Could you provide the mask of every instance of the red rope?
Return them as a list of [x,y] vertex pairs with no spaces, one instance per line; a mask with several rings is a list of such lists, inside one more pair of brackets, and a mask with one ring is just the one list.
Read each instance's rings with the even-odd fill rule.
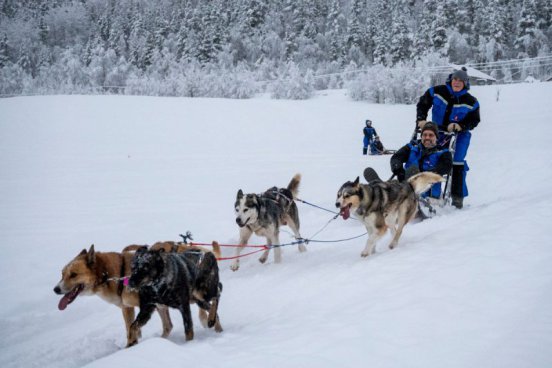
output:
[[218,260],[230,260],[244,257],[266,250],[264,249],[260,249],[247,253],[236,256],[226,257],[222,257],[216,259]]
[[[217,244],[221,247],[240,247],[259,248],[268,249],[267,245],[246,245],[226,244]],[[199,243],[191,242],[190,245],[195,246],[211,246],[214,244],[210,243]]]
[[[245,257],[250,255],[256,253],[270,249],[267,245],[244,245],[224,244],[218,244],[219,246],[224,247],[241,247],[260,248],[262,248],[248,253],[246,253],[236,256],[226,257],[222,257],[216,259],[218,260],[230,260]],[[214,244],[210,243],[200,243],[190,242],[189,244],[193,246],[211,246]]]

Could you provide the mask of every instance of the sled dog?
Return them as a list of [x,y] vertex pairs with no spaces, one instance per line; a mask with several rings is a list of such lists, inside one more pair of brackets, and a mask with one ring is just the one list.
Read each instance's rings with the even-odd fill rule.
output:
[[374,253],[377,241],[384,236],[388,228],[393,236],[389,246],[390,250],[396,247],[405,225],[415,216],[418,206],[418,195],[426,191],[433,183],[445,181],[440,175],[430,172],[423,172],[413,176],[403,183],[396,181],[385,182],[381,181],[375,181],[368,184],[360,184],[358,176],[354,182],[349,181],[342,185],[337,194],[336,207],[340,209],[340,213],[345,220],[350,216],[350,211],[354,211],[355,215],[365,224],[369,236],[364,249],[361,253],[362,258]]
[[[130,327],[135,317],[134,307],[139,306],[139,294],[123,285],[123,277],[130,276],[131,261],[134,255],[134,251],[125,251],[121,253],[113,252],[95,252],[93,244],[88,251],[84,249],[62,269],[62,278],[54,288],[55,293],[63,296],[59,302],[58,309],[63,310],[80,295],[97,295],[106,301],[121,308],[127,332],[127,347],[131,345]],[[162,337],[167,337],[172,329],[172,325],[167,306],[156,306],[162,321],[163,329]],[[140,329],[134,332],[140,336]]]
[[209,312],[207,320],[208,327],[215,327],[215,332],[223,332],[217,312],[219,300],[222,289],[222,285],[219,281],[218,265],[214,253],[190,250],[181,253],[173,252],[165,252],[164,249],[152,250],[142,248],[137,250],[131,264],[131,275],[129,281],[129,286],[138,290],[140,305],[140,310],[135,320],[130,327],[130,345],[137,343],[139,337],[138,330],[148,322],[155,307],[159,304],[178,309],[181,313],[183,318],[186,340],[192,340],[194,335],[190,307],[190,303],[197,303],[200,308]]
[[[298,194],[298,190],[301,178],[300,174],[296,174],[291,180],[286,189],[274,187],[270,188],[261,194],[244,194],[241,189],[238,191],[235,203],[236,223],[240,227],[239,236],[239,243],[242,247],[236,247],[235,257],[239,257],[241,250],[247,243],[253,233],[266,238],[268,247],[274,247],[274,257],[275,263],[281,263],[281,253],[279,237],[280,226],[285,225],[289,226],[297,239],[302,239],[299,232],[300,226],[297,206],[294,200]],[[270,249],[266,249],[258,260],[262,263],[266,262]],[[230,268],[235,272],[239,267],[239,258],[235,258]],[[300,252],[306,251],[306,247],[301,242],[298,246]]]

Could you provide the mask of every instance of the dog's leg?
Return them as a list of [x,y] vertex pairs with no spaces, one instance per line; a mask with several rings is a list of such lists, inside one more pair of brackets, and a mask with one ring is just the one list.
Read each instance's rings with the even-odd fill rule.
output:
[[[127,346],[130,346],[131,340],[131,325],[134,320],[135,316],[134,307],[129,307],[123,306],[121,307],[123,315],[123,316],[125,323],[127,334]],[[141,332],[139,331],[136,333],[138,334],[137,338],[140,338]]]
[[393,235],[392,241],[390,242],[389,247],[390,249],[394,249],[397,245],[400,237],[402,233],[404,227],[408,221],[412,218],[414,214],[417,209],[416,207],[412,207],[414,208],[403,212],[404,213],[399,213],[398,218],[397,230],[396,231]]
[[[288,217],[288,221],[287,222],[289,227],[290,227],[294,234],[295,238],[299,240],[303,237],[300,235],[299,228],[298,224],[290,217]],[[298,248],[299,252],[306,252],[307,250],[306,245],[305,247],[304,243],[300,243],[299,245],[298,243]]]
[[247,245],[248,241],[252,234],[252,231],[247,227],[244,227],[240,228],[240,234],[239,247],[236,247],[235,256],[236,257],[232,263],[230,267],[232,271],[237,271],[239,268],[239,256],[243,248],[243,246]]
[[208,318],[208,314],[207,313],[203,308],[199,307],[198,308],[198,314],[201,325],[205,328],[208,328],[208,324],[207,322]]
[[182,315],[184,325],[185,333],[185,337],[187,341],[193,340],[194,334],[193,327],[193,323],[191,315],[190,304],[185,298],[179,309]]
[[140,333],[141,327],[145,325],[150,319],[152,314],[155,309],[155,304],[148,304],[144,305],[140,305],[140,311],[136,319],[132,324],[130,328],[130,337],[127,346],[128,347],[135,345],[138,341]]
[[162,336],[163,338],[167,338],[172,330],[173,326],[170,317],[169,311],[167,306],[161,305],[157,305],[157,310],[161,319],[162,323],[163,331]]
[[375,253],[375,249],[377,241],[383,237],[387,229],[387,226],[382,216],[379,216],[375,214],[370,214],[369,217],[365,220],[366,224],[366,228],[369,235],[365,248],[361,253],[361,257],[366,257],[370,255]]
[[209,328],[215,326],[215,330],[216,332],[220,332],[222,331],[222,327],[220,325],[218,316],[217,312],[218,312],[219,297],[215,297],[217,298],[213,298],[211,303],[211,307],[209,311],[209,317],[208,324]]

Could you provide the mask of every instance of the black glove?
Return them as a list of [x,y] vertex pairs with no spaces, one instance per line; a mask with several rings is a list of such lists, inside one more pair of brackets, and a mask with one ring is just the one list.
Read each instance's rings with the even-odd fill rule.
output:
[[402,165],[396,164],[392,166],[392,171],[395,176],[396,174],[397,179],[401,182],[404,181],[405,177],[405,171]]

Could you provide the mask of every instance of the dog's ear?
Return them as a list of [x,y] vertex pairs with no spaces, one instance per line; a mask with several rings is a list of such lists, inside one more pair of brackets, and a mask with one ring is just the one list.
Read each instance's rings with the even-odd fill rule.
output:
[[89,264],[90,265],[95,263],[96,256],[95,255],[94,244],[92,244],[87,254],[87,264]]
[[357,175],[357,177],[353,183],[353,186],[356,188],[360,187],[359,186],[359,178]]
[[244,195],[242,190],[240,188],[237,193],[237,200],[241,200],[239,199],[243,198]]
[[83,249],[79,254],[78,256],[85,255],[87,254],[87,250],[85,249]]

